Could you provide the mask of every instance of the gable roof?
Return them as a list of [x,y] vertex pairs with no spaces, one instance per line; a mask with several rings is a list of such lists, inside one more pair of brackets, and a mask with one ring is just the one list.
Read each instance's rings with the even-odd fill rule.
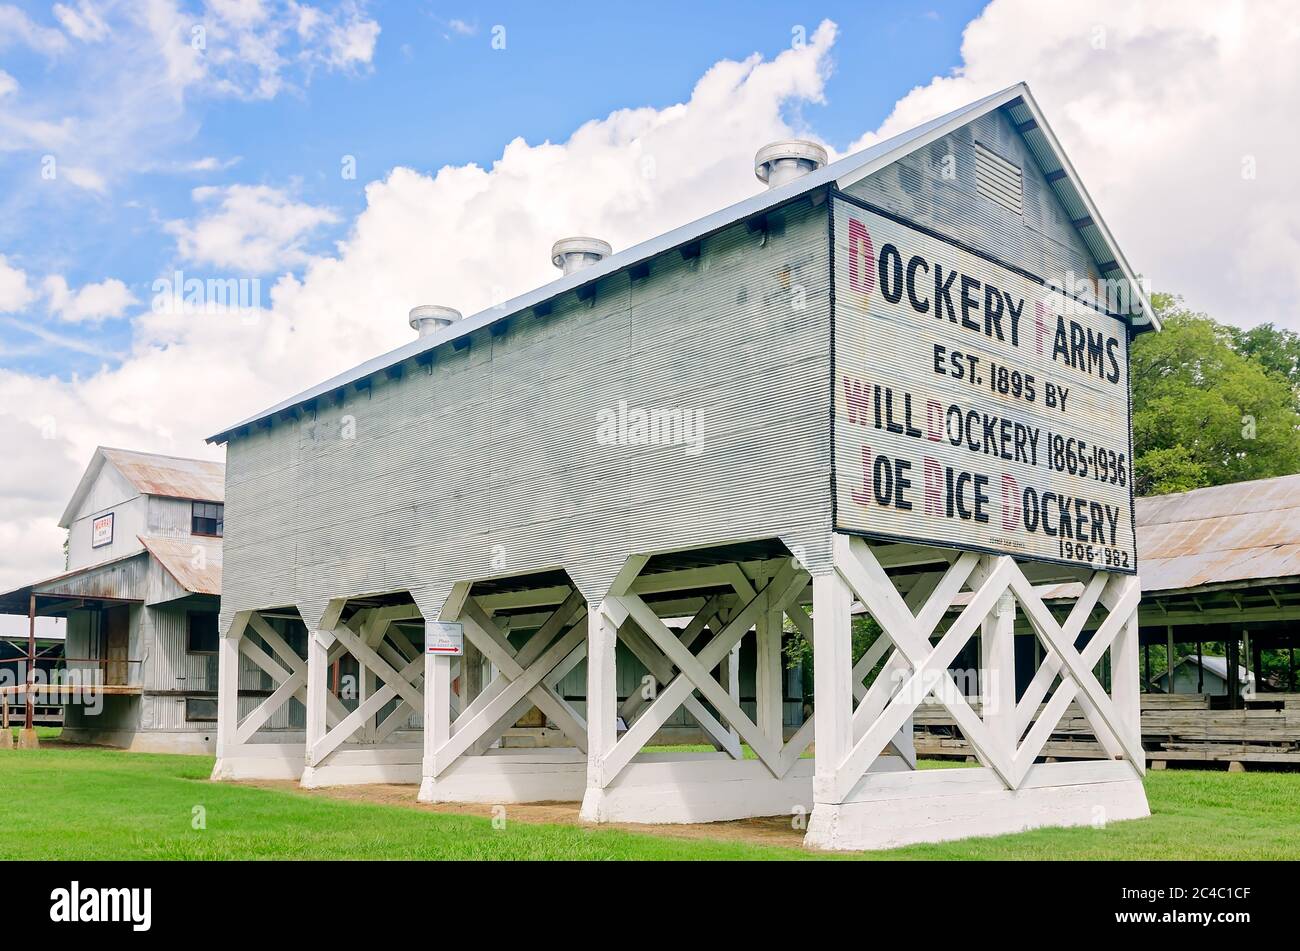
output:
[[[1219,655],[1211,655],[1207,654],[1202,656],[1199,666],[1211,674],[1226,682],[1228,678],[1229,671],[1227,658]],[[1244,688],[1254,682],[1254,674],[1245,667],[1238,665],[1238,683]],[[1188,655],[1179,660],[1174,666],[1174,670],[1184,666],[1195,667],[1199,665],[1196,655]],[[1169,672],[1165,671],[1154,678],[1155,682],[1167,681]]]
[[[1199,665],[1226,681],[1228,678],[1229,670],[1227,658],[1219,655],[1203,655]],[[1254,681],[1254,674],[1245,667],[1238,665],[1238,682],[1243,685]],[[1184,664],[1197,666],[1197,659],[1194,655],[1181,659],[1174,669]]]
[[1136,332],[1159,329],[1159,323],[1134,274],[1046,122],[1026,83],[1021,82],[831,163],[819,169],[617,253],[506,302],[460,320],[446,328],[367,361],[207,438],[210,443],[226,442],[243,428],[273,420],[277,415],[361,381],[377,373],[465,337],[478,330],[668,252],[683,247],[740,222],[774,210],[816,190],[832,186],[844,188],[986,114],[1006,107],[1055,193],[1092,252],[1103,277],[1125,278],[1136,289],[1142,314],[1130,321]]
[[161,497],[214,502],[224,502],[224,463],[155,454],[98,446],[59,522],[60,527],[69,527],[106,463],[110,464],[138,493]]

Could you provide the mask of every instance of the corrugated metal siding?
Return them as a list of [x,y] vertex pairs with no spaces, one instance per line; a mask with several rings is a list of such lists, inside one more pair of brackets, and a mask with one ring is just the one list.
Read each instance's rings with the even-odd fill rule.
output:
[[[649,278],[632,283],[624,273],[601,283],[593,303],[564,299],[549,318],[518,318],[501,337],[478,336],[469,349],[361,393],[298,424],[281,424],[232,441],[228,450],[223,626],[234,612],[366,592],[438,589],[441,582],[502,573],[492,565],[496,545],[509,573],[565,565],[579,580],[615,570],[632,553],[780,535],[803,547],[811,568],[827,563],[829,512],[829,337],[826,208],[804,203],[777,215],[766,243],[741,225],[706,241],[701,262],[694,267],[672,254],[658,260]],[[594,439],[600,409],[616,409],[621,399],[641,408],[698,408],[704,412],[704,449],[695,456],[680,446],[603,446]],[[355,418],[355,439],[339,438],[343,417]]]
[[[128,554],[142,547],[137,536],[145,532],[146,518],[146,501],[143,496],[105,506],[72,522],[69,528],[69,565],[72,570],[105,562]],[[113,514],[113,537],[111,543],[97,548],[92,547],[94,518],[109,513]]]
[[[845,189],[850,194],[1018,266],[1049,281],[1064,282],[1068,273],[1079,279],[1098,276],[1093,255],[1043,175],[1022,138],[1002,111],[991,113]],[[976,139],[1022,170],[1022,207],[1020,215],[980,195],[976,175]],[[952,169],[953,177],[945,177],[945,169]]]
[[216,655],[187,653],[188,624],[187,610],[183,608],[147,608],[151,639],[144,669],[144,686],[148,689],[212,691],[217,689],[216,672]]
[[147,529],[145,534],[157,536],[178,537],[189,537],[191,533],[192,501],[158,497],[148,497]]
[[122,599],[141,599],[146,589],[151,560],[142,550],[137,557],[131,557],[97,568],[91,568],[34,585],[33,590],[39,594],[59,594],[75,597]]

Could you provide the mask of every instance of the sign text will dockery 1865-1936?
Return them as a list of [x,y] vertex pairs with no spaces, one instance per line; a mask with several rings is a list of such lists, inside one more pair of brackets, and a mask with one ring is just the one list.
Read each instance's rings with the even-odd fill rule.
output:
[[894,220],[838,199],[834,200],[836,528],[870,535],[1087,565],[1128,573],[1136,570],[1132,507],[1126,327],[1120,320],[1014,270]]

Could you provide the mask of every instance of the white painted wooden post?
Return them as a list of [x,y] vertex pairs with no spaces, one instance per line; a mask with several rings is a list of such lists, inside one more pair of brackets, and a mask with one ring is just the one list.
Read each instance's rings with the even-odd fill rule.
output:
[[[993,609],[981,624],[979,682],[982,718],[1006,757],[1014,756],[1018,738],[1016,734],[1016,690],[1014,624],[1016,611],[1014,598],[1008,590],[1000,596]],[[972,574],[981,582],[996,569],[997,559],[991,556],[981,558],[980,572]]]
[[239,719],[238,692],[240,665],[240,645],[247,623],[247,612],[235,616],[230,629],[219,639],[218,668],[218,708],[216,754],[218,759],[231,753],[235,745]]
[[591,763],[598,764],[613,746],[617,738],[616,723],[617,711],[616,657],[617,623],[605,612],[603,603],[589,610],[588,631],[588,672],[587,715],[589,756]]
[[423,754],[421,788],[418,795],[419,801],[432,801],[435,778],[435,753],[449,740],[451,732],[451,675],[453,658],[448,655],[428,653],[426,649],[424,661]]
[[329,661],[329,651],[336,639],[333,633],[327,630],[317,630],[309,633],[307,640],[307,654],[306,738],[305,755],[306,763],[309,767],[315,765],[314,748],[324,737],[327,731],[326,698],[328,691]]
[[851,628],[851,599],[848,587],[837,573],[813,577],[814,677],[814,725],[815,759],[814,802],[838,803],[841,799],[836,792],[838,769],[848,755],[852,742],[852,706],[853,702]]
[[[730,696],[738,705],[740,700],[740,645],[738,642],[724,658],[720,666],[721,681]],[[738,748],[740,743],[739,734],[734,725],[730,725],[730,732]],[[706,740],[710,738],[706,734]]]
[[781,605],[769,604],[756,623],[756,639],[757,643],[755,683],[756,693],[756,724],[762,732],[780,743],[783,739],[783,706],[781,640],[784,613]]
[[588,605],[586,616],[586,790],[578,816],[588,822],[603,822],[603,804],[606,781],[606,760],[619,738],[616,719],[619,714],[619,689],[616,654],[620,626],[627,618],[627,614],[614,599]]
[[[1136,607],[1124,623],[1111,646],[1112,664],[1112,697],[1124,729],[1128,734],[1132,749],[1142,749],[1142,741],[1139,662],[1139,625],[1138,612]],[[1141,772],[1145,770],[1145,759],[1133,765]]]

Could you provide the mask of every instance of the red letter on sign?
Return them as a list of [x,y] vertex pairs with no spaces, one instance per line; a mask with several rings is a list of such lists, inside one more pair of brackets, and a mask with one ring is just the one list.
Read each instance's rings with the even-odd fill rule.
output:
[[924,486],[924,511],[925,515],[944,516],[943,504],[941,500],[944,477],[938,462],[931,457],[923,457]]
[[855,490],[850,494],[853,500],[862,505],[869,505],[872,501],[873,484],[872,473],[872,452],[868,446],[862,446],[862,476],[863,484],[861,490]]
[[865,382],[845,376],[844,383],[848,421],[865,426],[870,425],[870,398],[869,394],[870,386]]
[[944,412],[941,404],[933,400],[926,400],[926,413],[927,429],[926,438],[931,441],[941,442],[944,432]]
[[1009,474],[1002,474],[1002,522],[1004,530],[1014,530],[1020,522],[1021,510],[1019,501],[1021,493],[1017,480]]
[[854,218],[850,218],[848,224],[848,263],[850,288],[865,295],[872,291],[875,279],[874,250],[871,238],[862,222]]

